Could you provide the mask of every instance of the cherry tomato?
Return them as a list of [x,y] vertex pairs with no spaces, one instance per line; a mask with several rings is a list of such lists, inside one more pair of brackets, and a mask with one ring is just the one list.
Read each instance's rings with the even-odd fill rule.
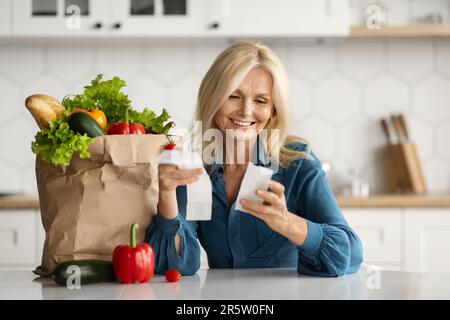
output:
[[165,146],[165,150],[174,150],[172,149],[176,148],[176,144],[174,143],[170,143]]
[[165,272],[166,281],[167,280],[169,282],[176,282],[180,280],[181,278],[181,274],[178,270],[174,269],[170,269]]

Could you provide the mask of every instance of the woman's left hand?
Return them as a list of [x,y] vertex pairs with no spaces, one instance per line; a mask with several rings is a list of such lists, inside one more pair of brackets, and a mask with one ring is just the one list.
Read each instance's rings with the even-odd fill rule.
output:
[[290,219],[290,214],[287,208],[284,192],[285,188],[281,183],[271,180],[269,186],[269,187],[273,192],[262,190],[257,190],[256,195],[265,201],[261,204],[256,203],[242,198],[241,202],[242,207],[250,214],[264,221],[271,229],[280,233],[283,230]]

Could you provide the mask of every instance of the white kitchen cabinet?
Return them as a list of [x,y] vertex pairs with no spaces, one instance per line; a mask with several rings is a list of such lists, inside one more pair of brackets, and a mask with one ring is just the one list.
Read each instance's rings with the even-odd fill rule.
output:
[[112,37],[205,36],[245,37],[252,36],[270,37],[277,36],[344,36],[348,34],[350,23],[350,8],[348,0],[242,0],[115,0],[23,0],[19,1],[11,1],[12,11],[11,34],[15,36],[71,37],[75,36],[94,37],[99,36]]
[[405,271],[414,271],[432,273],[450,273],[450,209],[405,209],[405,226],[404,239]]
[[209,6],[208,10],[209,14],[208,23],[211,29],[215,29],[214,34],[232,36],[343,36],[348,35],[350,24],[350,5],[348,0],[244,0],[218,0],[208,2]]
[[37,253],[37,249],[36,242],[37,238],[36,229],[36,212],[32,210],[9,210],[0,212],[0,267],[34,267],[36,263]]
[[105,35],[109,16],[109,6],[112,1],[104,0],[23,0],[12,2],[12,34],[15,36],[63,36],[67,37],[76,36],[92,36]]
[[11,12],[10,7],[11,1],[9,0],[2,0],[4,1],[0,1],[0,36],[9,36],[10,32],[10,25],[11,21],[10,18]]
[[197,35],[205,31],[205,0],[116,0],[112,1],[106,0],[25,0],[21,1],[14,1],[13,8],[13,36],[85,36],[89,37],[102,36],[144,36]]
[[111,5],[111,22],[109,27],[112,31],[112,35],[117,36],[178,36],[199,35],[205,32],[205,0],[115,0]]
[[401,209],[344,209],[343,213],[349,224],[359,236],[363,246],[364,260],[365,263],[372,264],[388,270],[399,270],[402,266],[402,213]]

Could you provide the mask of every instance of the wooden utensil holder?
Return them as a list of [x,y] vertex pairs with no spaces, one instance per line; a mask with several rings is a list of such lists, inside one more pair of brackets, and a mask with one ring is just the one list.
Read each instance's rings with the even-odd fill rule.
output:
[[427,187],[418,155],[416,145],[410,142],[405,142],[403,143],[387,145],[387,155],[388,189],[390,193],[427,194]]

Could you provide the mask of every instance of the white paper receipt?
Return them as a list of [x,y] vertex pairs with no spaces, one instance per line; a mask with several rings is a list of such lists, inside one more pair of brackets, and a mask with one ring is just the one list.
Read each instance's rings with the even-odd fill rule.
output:
[[[212,212],[212,191],[211,182],[208,174],[203,169],[203,172],[200,176],[198,181],[187,185],[187,197],[186,220],[197,221],[204,221],[211,220]],[[203,168],[203,164],[201,158],[197,153],[178,150],[164,150],[159,157],[159,164],[175,164],[181,169],[186,169]]]
[[257,189],[267,190],[269,184],[273,174],[273,170],[265,167],[257,166],[250,162],[248,166],[245,174],[236,200],[236,204],[235,209],[246,212],[241,206],[240,201],[242,199],[253,201],[257,203],[263,203],[263,200],[261,198],[257,197],[255,193]]

